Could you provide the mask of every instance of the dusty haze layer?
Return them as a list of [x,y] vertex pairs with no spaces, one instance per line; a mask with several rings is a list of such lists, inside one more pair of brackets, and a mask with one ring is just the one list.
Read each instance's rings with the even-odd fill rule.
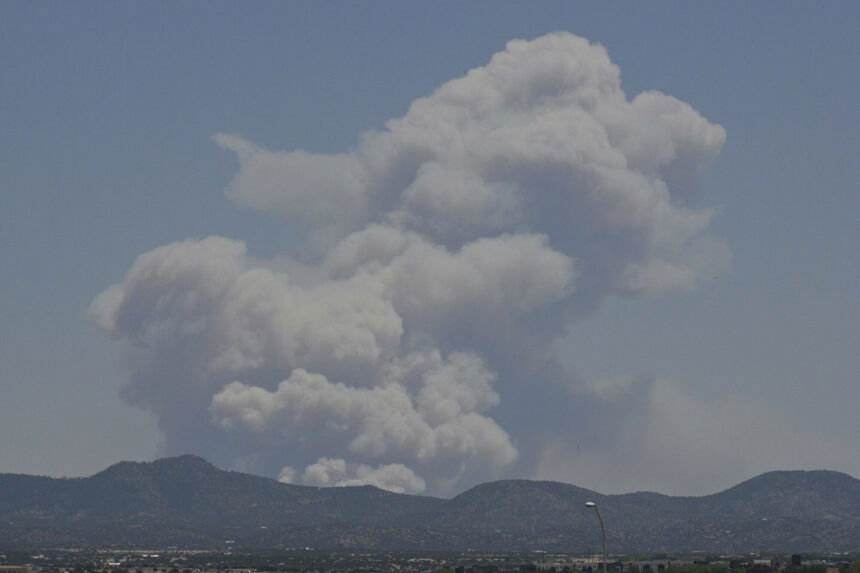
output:
[[637,379],[614,386],[590,384],[563,370],[550,348],[582,314],[594,311],[606,296],[636,297],[691,289],[729,264],[729,250],[707,232],[713,211],[701,206],[696,178],[722,148],[726,133],[679,99],[651,91],[629,99],[621,89],[620,73],[603,48],[564,32],[529,41],[513,40],[487,64],[443,85],[379,131],[362,135],[354,149],[337,155],[267,150],[234,134],[216,134],[215,141],[238,156],[240,169],[226,192],[237,203],[284,219],[287,230],[303,240],[291,252],[267,261],[253,257],[241,242],[224,237],[192,239],[159,247],[139,257],[121,283],[111,286],[93,301],[90,314],[102,330],[124,344],[129,372],[123,398],[155,414],[165,438],[165,453],[197,452],[232,466],[279,474],[282,480],[315,485],[372,484],[395,491],[444,495],[481,481],[509,475],[539,476],[574,443],[585,445],[591,463],[614,443],[635,447],[634,436],[649,426],[609,423],[599,439],[593,429],[595,411],[612,420],[629,420],[630,412],[678,403],[681,413],[691,408],[668,383]]

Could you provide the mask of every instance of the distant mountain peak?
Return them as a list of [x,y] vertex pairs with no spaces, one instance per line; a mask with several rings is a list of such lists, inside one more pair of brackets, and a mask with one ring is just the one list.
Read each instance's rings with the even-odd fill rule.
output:
[[158,459],[151,463],[158,465],[165,465],[185,467],[192,467],[212,469],[220,469],[215,466],[203,458],[193,454],[184,454],[176,456]]
[[221,471],[216,467],[202,457],[191,454],[178,455],[180,456],[162,458],[151,461],[121,461],[116,463],[97,473],[92,477],[108,475],[122,475],[136,473],[149,469],[168,468],[193,468],[209,470]]
[[860,489],[860,480],[844,473],[830,470],[777,470],[764,473],[744,481],[720,493],[726,493],[734,491],[749,491],[763,489],[772,490],[790,488],[805,488],[814,487],[827,488],[836,485],[853,488]]

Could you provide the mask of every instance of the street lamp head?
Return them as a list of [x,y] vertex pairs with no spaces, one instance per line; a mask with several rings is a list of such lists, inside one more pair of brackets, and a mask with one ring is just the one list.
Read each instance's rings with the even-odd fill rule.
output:
[[588,507],[596,507],[596,505],[594,502],[588,501],[584,504]]

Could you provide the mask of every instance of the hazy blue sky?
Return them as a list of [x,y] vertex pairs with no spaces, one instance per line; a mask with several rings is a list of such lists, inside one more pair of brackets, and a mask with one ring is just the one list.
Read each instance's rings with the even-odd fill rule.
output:
[[[246,242],[249,257],[263,259],[301,252],[301,233],[291,222],[235,204],[223,192],[240,170],[235,154],[212,142],[215,133],[235,134],[265,149],[329,154],[353,152],[366,131],[384,132],[386,120],[405,116],[411,102],[488,61],[509,42],[562,30],[604,46],[621,73],[621,86],[629,99],[654,89],[684,102],[726,132],[726,143],[702,177],[695,208],[716,208],[708,233],[726,243],[732,262],[695,287],[650,296],[607,291],[552,344],[573,384],[499,383],[500,404],[487,412],[509,433],[521,456],[491,476],[555,479],[606,492],[645,489],[682,494],[706,494],[770,469],[827,468],[860,475],[860,302],[860,82],[857,2],[369,2],[84,2],[74,3],[6,1],[0,7],[0,376],[0,472],[76,475],[93,473],[121,459],[149,460],[201,440],[223,440],[219,447],[201,444],[199,452],[220,464],[277,475],[279,466],[258,453],[240,454],[248,439],[213,434],[164,443],[154,416],[119,398],[131,370],[123,345],[102,334],[86,313],[95,296],[120,281],[140,254],[176,241],[217,235]],[[525,452],[532,442],[542,448],[541,455]],[[285,454],[282,465],[304,465]]]

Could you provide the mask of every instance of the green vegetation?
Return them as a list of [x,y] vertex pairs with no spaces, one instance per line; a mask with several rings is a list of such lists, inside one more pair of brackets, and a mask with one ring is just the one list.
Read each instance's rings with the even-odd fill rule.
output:
[[799,572],[802,573],[825,573],[827,567],[822,564],[805,564],[800,567]]
[[685,564],[683,565],[671,565],[666,569],[666,573],[727,573],[727,566],[724,564]]

